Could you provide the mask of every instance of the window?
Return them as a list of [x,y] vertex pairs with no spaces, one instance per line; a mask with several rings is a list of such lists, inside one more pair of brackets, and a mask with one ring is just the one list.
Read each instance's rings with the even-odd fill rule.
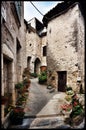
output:
[[46,46],[44,46],[43,49],[43,56],[46,56]]

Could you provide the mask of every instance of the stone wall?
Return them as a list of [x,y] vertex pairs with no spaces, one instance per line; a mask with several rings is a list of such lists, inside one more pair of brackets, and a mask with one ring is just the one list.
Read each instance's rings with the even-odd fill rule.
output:
[[18,32],[19,36],[18,36],[21,42],[22,47],[21,48],[21,55],[20,53],[21,57],[21,80],[22,78],[22,74],[25,67],[26,69],[27,65],[26,52],[26,30],[24,22],[24,4],[22,1],[22,7],[21,12],[22,10],[21,15],[22,13],[21,20],[21,27],[19,29],[19,34]]
[[[81,63],[82,61],[81,68],[83,68],[84,57],[84,50],[83,52],[84,46],[84,26],[82,16],[82,14],[80,18],[80,10],[78,4],[75,5],[75,6],[71,8],[66,12],[53,19],[48,23],[47,34],[47,57],[48,75],[48,83],[51,82],[52,86],[56,87],[58,91],[58,77],[57,72],[60,71],[67,71],[67,85],[72,87],[75,91],[77,87],[77,80],[79,68],[78,67],[79,62]],[[80,47],[80,41],[82,41],[82,49],[78,50]],[[52,84],[52,80],[50,78],[53,76],[55,76],[55,78]],[[78,60],[82,57],[83,57],[81,60]],[[84,71],[85,70],[82,70],[82,74]],[[49,77],[50,74],[48,73],[51,73],[51,76]],[[79,35],[81,34],[82,36]],[[80,25],[82,26],[79,26]]]
[[[1,5],[1,16],[2,20],[1,25],[1,45],[2,49],[1,56],[1,62],[2,66],[1,71],[2,79],[1,83],[2,83],[1,91],[1,95],[4,95],[5,93],[5,87],[7,90],[6,94],[7,93],[11,93],[12,104],[15,105],[16,100],[15,95],[15,84],[20,81],[22,80],[22,73],[25,66],[26,59],[25,58],[25,39],[24,34],[25,36],[24,27],[24,4],[25,3],[21,2],[21,18],[19,23],[17,15],[15,11],[14,1],[3,1]],[[5,117],[4,116],[4,105],[2,105],[2,111],[1,115],[2,121],[3,122]],[[17,54],[17,47],[18,47],[19,48],[20,46],[19,54]],[[20,44],[17,46],[17,44],[17,43]],[[19,62],[18,60],[19,57]],[[4,67],[5,65],[5,69]]]
[[36,32],[35,28],[33,32],[33,30],[27,31],[26,36],[26,58],[31,57],[30,62],[30,72],[33,73],[34,73],[34,66],[36,58],[38,58],[40,61],[41,63],[41,39]]
[[81,77],[81,82],[84,90],[85,88],[85,25],[83,16],[80,10],[79,11],[79,17],[77,19],[78,33],[78,64],[79,74],[78,72],[79,75],[77,76]]

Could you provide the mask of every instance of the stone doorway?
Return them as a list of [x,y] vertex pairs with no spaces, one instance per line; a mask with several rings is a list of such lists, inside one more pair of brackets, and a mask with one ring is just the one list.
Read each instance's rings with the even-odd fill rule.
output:
[[41,63],[39,58],[36,58],[35,62],[34,63],[34,73],[39,74],[40,74],[40,69]]
[[8,100],[4,108],[4,115],[5,117],[7,113],[8,114],[6,110],[7,110],[9,104],[12,104],[12,82],[13,84],[12,79],[13,79],[12,74],[13,76],[12,67],[12,62],[13,64],[12,59],[8,59],[10,58],[4,56],[3,61],[3,81],[4,91],[4,95],[8,97]]
[[65,71],[58,71],[58,91],[65,92],[66,91],[65,86],[66,88],[67,76],[67,72]]
[[10,84],[11,82],[12,84],[12,74],[13,76],[12,69],[12,60],[8,60],[10,59],[4,57],[3,64],[3,77],[4,87],[4,91],[5,93],[10,92],[10,86],[9,88]]

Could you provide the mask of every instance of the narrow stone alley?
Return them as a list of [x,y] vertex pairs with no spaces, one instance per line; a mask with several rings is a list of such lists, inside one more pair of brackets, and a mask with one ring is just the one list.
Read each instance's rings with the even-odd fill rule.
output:
[[[80,128],[84,128],[85,122],[85,66],[84,61],[85,57],[84,53],[85,43],[85,8],[85,2],[61,1],[57,2],[54,6],[49,5],[51,9],[49,9],[47,3],[35,2],[27,1],[27,3],[24,1],[2,1],[1,4],[1,49],[2,47],[1,56],[1,117],[1,127],[5,129],[7,128],[10,129],[28,129],[53,128],[62,129]],[[35,16],[30,19],[29,16],[35,11],[31,11],[30,7],[31,3],[33,8],[40,13],[34,5],[38,3],[41,10],[43,6],[43,10],[48,9],[43,15],[42,18],[35,15]],[[25,12],[26,8],[25,5],[27,5],[29,10]],[[25,14],[28,14],[28,21],[25,17]],[[54,0],[52,2],[54,5]]]
[[41,110],[48,102],[53,96],[56,92],[54,92],[50,93],[49,88],[48,90],[46,85],[42,85],[38,84],[38,78],[33,78],[35,79],[31,79],[30,78],[31,82],[29,89],[29,95],[26,103],[25,110],[25,117],[23,121],[23,124],[21,125],[13,126],[15,125],[10,125],[9,128],[13,128],[17,129],[18,127],[18,129],[29,128],[30,123],[34,120],[36,116]]

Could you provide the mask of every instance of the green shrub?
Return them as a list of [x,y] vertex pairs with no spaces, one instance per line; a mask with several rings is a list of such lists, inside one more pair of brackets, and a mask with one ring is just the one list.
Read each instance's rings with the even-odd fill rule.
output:
[[42,84],[46,82],[47,80],[47,75],[46,71],[45,71],[41,72],[41,73],[38,78],[39,83]]
[[75,93],[72,97],[72,102],[71,100],[72,108],[72,113],[71,111],[70,117],[76,117],[78,115],[84,114],[84,110],[83,107],[79,101],[79,99],[77,95]]
[[23,84],[24,83],[20,82],[16,84],[15,83],[15,88],[18,89],[19,89],[23,88]]
[[83,113],[83,109],[81,105],[78,105],[74,107],[73,108],[70,116],[73,117],[74,117]]
[[39,76],[39,83],[43,83],[47,81],[47,77],[45,76]]
[[35,77],[39,76],[35,73],[30,73],[30,76],[37,78]]

